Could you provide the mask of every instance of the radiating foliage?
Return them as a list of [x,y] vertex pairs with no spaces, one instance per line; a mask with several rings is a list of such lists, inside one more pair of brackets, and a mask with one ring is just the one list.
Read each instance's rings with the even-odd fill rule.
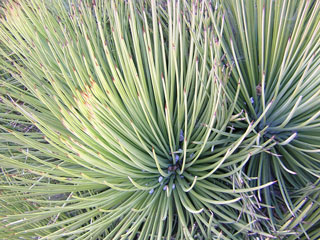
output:
[[320,5],[320,1],[131,1],[96,1],[28,0],[19,2],[11,0],[4,6],[4,18],[0,19],[1,123],[0,227],[5,238],[46,239],[226,239],[315,238],[319,237],[319,144],[320,86],[319,82],[320,48]]
[[[294,196],[298,190],[314,183],[319,178],[320,168],[319,156],[320,124],[320,67],[320,1],[257,1],[257,3],[246,1],[225,1],[226,22],[230,22],[225,29],[226,33],[223,44],[227,59],[234,64],[232,75],[234,87],[240,78],[241,88],[238,104],[245,112],[246,117],[251,121],[257,119],[265,110],[268,103],[272,101],[272,105],[255,130],[266,129],[263,135],[258,136],[260,144],[273,137],[277,143],[270,151],[254,156],[245,169],[248,176],[257,176],[260,184],[275,180],[279,183],[259,192],[259,199],[264,198],[267,204],[275,207],[274,211],[269,208],[269,215],[276,230],[277,219],[283,219],[283,215],[289,211],[292,217],[298,218],[298,214],[293,211],[299,202],[294,202]],[[301,230],[299,235],[307,235],[303,228],[310,228],[300,225]],[[239,125],[239,129],[248,126]],[[319,230],[320,226],[317,220],[317,227]],[[320,231],[316,234],[319,238]]]

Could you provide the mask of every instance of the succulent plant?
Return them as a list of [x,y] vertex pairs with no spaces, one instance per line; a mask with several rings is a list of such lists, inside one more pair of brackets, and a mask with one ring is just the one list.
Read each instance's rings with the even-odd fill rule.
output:
[[[113,1],[96,0],[70,1],[28,0],[19,2],[10,0],[4,5],[4,16],[0,21],[1,101],[0,164],[0,227],[6,239],[223,239],[317,238],[320,234],[318,215],[319,146],[313,142],[319,140],[319,37],[319,1],[313,1],[173,1]],[[9,125],[15,120],[20,121],[18,127]]]
[[[308,186],[312,186],[317,189],[320,170],[319,157],[320,123],[319,119],[320,111],[320,79],[319,75],[320,57],[320,34],[319,1],[264,1],[252,2],[238,1],[234,3],[225,1],[226,21],[232,23],[225,28],[227,42],[225,40],[223,45],[226,56],[234,65],[231,77],[234,87],[240,78],[241,88],[238,104],[243,108],[249,121],[257,119],[265,110],[268,103],[272,101],[272,105],[255,130],[266,129],[259,139],[260,144],[273,137],[278,144],[261,154],[253,156],[247,165],[245,173],[249,176],[259,177],[259,185],[277,179],[278,183],[259,192],[259,199],[264,198],[267,204],[276,208],[274,209],[268,208],[268,214],[275,230],[277,223],[277,218],[282,220],[289,210],[293,222],[300,215],[294,210],[298,205],[296,201],[296,192]],[[314,226],[319,237],[320,230],[319,220],[316,225],[307,223],[299,226],[300,232],[296,234],[307,236],[306,231]],[[238,124],[239,128],[248,126]],[[300,198],[301,204],[306,200]]]

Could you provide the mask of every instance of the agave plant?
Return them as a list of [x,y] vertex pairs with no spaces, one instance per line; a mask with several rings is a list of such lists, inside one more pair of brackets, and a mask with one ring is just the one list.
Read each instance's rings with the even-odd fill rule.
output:
[[[246,1],[147,1],[143,2],[125,1],[56,1],[28,0],[20,2],[10,0],[5,4],[0,35],[2,69],[7,77],[1,79],[1,111],[8,122],[18,119],[35,130],[30,131],[10,127],[5,122],[1,123],[1,224],[5,238],[46,239],[263,239],[286,236],[302,228],[304,235],[317,238],[319,231],[307,223],[318,224],[318,200],[318,146],[310,141],[318,139],[317,89],[319,66],[319,36],[317,28],[319,5],[316,1],[304,4],[266,1],[265,7]],[[294,33],[297,39],[306,39],[303,44],[297,40],[284,49],[286,38]],[[278,31],[283,24],[287,31]],[[281,40],[271,42],[275,35]],[[291,215],[282,208],[287,205]],[[276,197],[270,197],[270,192],[274,192]],[[264,18],[269,20],[266,28]],[[254,18],[261,24],[254,24]],[[291,18],[290,22],[281,22]]]
[[[231,23],[225,26],[225,36],[222,44],[227,58],[234,66],[231,76],[235,92],[238,80],[242,83],[238,103],[239,107],[245,111],[245,116],[249,121],[257,119],[264,113],[263,119],[256,128],[257,133],[260,129],[265,129],[264,134],[259,137],[259,144],[273,137],[277,143],[272,149],[253,157],[247,165],[245,171],[248,176],[258,176],[259,185],[276,179],[279,183],[258,192],[259,199],[263,198],[266,204],[275,207],[267,210],[272,224],[273,229],[277,229],[278,221],[282,225],[284,217],[288,212],[291,217],[290,221],[300,225],[296,230],[290,229],[294,233],[308,238],[308,229],[312,228],[317,230],[313,238],[319,237],[319,220],[309,224],[300,224],[303,219],[297,211],[305,202],[304,197],[297,201],[296,192],[311,186],[318,190],[318,180],[320,175],[319,152],[320,123],[319,119],[320,111],[320,79],[319,75],[320,57],[320,1],[260,1],[256,3],[247,1],[239,1],[233,2],[225,1],[225,20]],[[310,196],[309,207],[317,201]],[[266,106],[271,102],[273,103],[269,110],[265,113]],[[314,211],[301,211],[305,214],[309,213],[314,217]],[[239,129],[248,126],[236,124]],[[319,209],[318,203],[314,209]]]

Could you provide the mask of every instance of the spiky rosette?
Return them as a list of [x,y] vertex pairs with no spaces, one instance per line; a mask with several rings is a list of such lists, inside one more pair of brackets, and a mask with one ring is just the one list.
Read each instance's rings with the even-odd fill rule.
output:
[[[256,146],[257,135],[251,133],[263,119],[263,113],[257,121],[249,123],[243,133],[235,133],[232,124],[242,120],[236,112],[240,109],[236,104],[242,83],[237,83],[234,92],[228,88],[230,69],[228,64],[224,64],[221,43],[222,32],[216,32],[215,28],[224,29],[224,21],[218,3],[177,1],[143,3],[107,1],[74,1],[67,6],[61,1],[50,2],[38,0],[28,0],[17,3],[11,0],[6,6],[5,17],[1,22],[0,37],[10,50],[11,54],[1,53],[15,67],[8,70],[28,89],[28,94],[21,94],[21,90],[8,87],[7,92],[13,98],[4,100],[35,124],[45,137],[46,142],[28,138],[26,134],[8,131],[17,139],[43,154],[38,156],[22,149],[28,161],[24,161],[19,157],[3,156],[4,162],[0,164],[5,168],[28,169],[27,175],[18,171],[10,176],[10,182],[3,173],[1,187],[5,192],[27,194],[27,201],[34,206],[27,212],[12,212],[3,218],[8,232],[19,236],[38,236],[44,239],[137,239],[191,239],[196,236],[206,238],[237,239],[249,233],[254,236],[272,237],[267,219],[252,192],[270,186],[272,182],[249,187],[250,178],[241,171],[251,156],[266,150],[274,143],[272,139]],[[24,102],[25,106],[18,105],[17,100]]]
[[[225,1],[225,14],[227,21],[231,23],[225,29],[225,40],[223,44],[227,59],[234,64],[232,75],[234,87],[240,78],[241,84],[238,107],[245,110],[245,116],[249,121],[257,119],[265,112],[263,119],[256,128],[256,130],[265,129],[264,134],[260,136],[258,145],[273,137],[277,143],[273,148],[262,154],[254,156],[246,168],[246,173],[250,176],[258,176],[260,184],[278,179],[278,184],[259,192],[259,196],[264,198],[267,204],[274,206],[275,210],[269,209],[269,215],[275,229],[278,220],[282,221],[288,211],[295,222],[301,224],[302,219],[296,211],[304,201],[296,199],[296,192],[309,186],[313,186],[320,175],[319,153],[320,149],[320,79],[319,75],[320,57],[320,1],[258,1],[256,5],[253,1],[237,1],[233,3]],[[300,231],[295,234],[307,237],[307,231],[312,225],[299,225]],[[270,101],[274,101],[269,110],[265,113],[266,107]],[[237,125],[238,129],[242,127],[246,128],[246,125]],[[316,231],[318,237],[320,232]],[[313,210],[307,213],[312,214]]]

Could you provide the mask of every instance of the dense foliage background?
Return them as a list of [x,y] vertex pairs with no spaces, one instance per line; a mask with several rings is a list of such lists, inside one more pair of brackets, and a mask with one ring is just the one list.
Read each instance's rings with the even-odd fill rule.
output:
[[2,239],[303,239],[316,239],[320,237],[319,179],[320,173],[320,0],[298,1],[248,0],[176,1],[149,0],[145,1],[63,0],[10,0],[0,3],[0,50],[0,230]]

